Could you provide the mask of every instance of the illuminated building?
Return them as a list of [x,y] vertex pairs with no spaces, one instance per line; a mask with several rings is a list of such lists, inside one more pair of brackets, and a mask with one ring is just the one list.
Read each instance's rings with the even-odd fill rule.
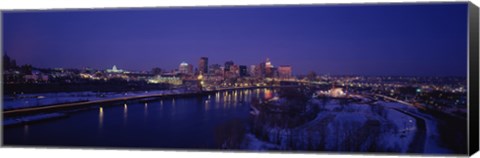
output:
[[317,95],[320,96],[326,96],[330,97],[339,98],[347,97],[347,93],[344,92],[342,88],[336,88],[334,87],[329,90],[327,91],[321,91],[321,90],[316,92]]
[[331,97],[345,97],[346,95],[346,93],[341,89],[343,88],[334,88],[330,90],[329,93]]
[[288,79],[292,77],[292,67],[289,65],[282,65],[278,67],[278,69],[279,77],[283,79]]
[[224,70],[224,77],[227,78],[233,78],[237,75],[235,75],[236,68],[235,70],[234,62],[232,61],[227,61],[226,63],[225,61]]
[[191,74],[193,71],[193,66],[185,62],[182,62],[179,66],[179,73],[184,74]]
[[271,62],[269,58],[267,58],[265,64],[265,77],[274,77],[275,75],[275,71],[274,67]]
[[106,71],[109,73],[122,73],[125,71],[121,69],[117,69],[116,65],[115,65],[111,68],[113,69],[107,69]]
[[273,68],[274,67],[271,62],[269,58],[267,58],[266,61],[265,65],[267,69],[268,68]]
[[25,75],[24,78],[26,82],[35,82],[42,81],[47,82],[49,79],[48,75],[40,74],[33,73],[30,75]]
[[184,82],[178,77],[172,76],[162,76],[158,75],[158,76],[152,78],[148,80],[148,83],[158,84],[161,83],[165,83],[175,85],[180,85]]
[[249,70],[249,72],[250,76],[254,76],[253,77],[257,76],[256,71],[257,66],[255,65],[250,65]]
[[225,61],[224,67],[225,65],[224,70],[225,71],[230,71],[231,66],[235,65],[234,64],[234,62],[232,61],[227,61],[226,63]]
[[206,57],[201,57],[199,63],[198,69],[200,74],[207,74],[208,72],[208,58]]
[[230,72],[233,74],[238,76],[239,74],[239,66],[237,65],[232,65],[230,68]]
[[208,72],[209,75],[221,75],[223,74],[223,70],[221,65],[217,64],[213,64],[209,66],[208,69],[209,69]]

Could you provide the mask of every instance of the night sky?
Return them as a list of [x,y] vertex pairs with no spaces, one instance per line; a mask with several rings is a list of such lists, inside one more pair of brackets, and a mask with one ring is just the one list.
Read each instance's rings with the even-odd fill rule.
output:
[[292,65],[294,74],[302,74],[312,71],[322,74],[334,74],[432,76],[467,76],[467,3],[422,4],[360,5],[287,6],[186,8],[157,8],[97,10],[17,11],[3,12],[3,52],[16,59],[18,64],[31,64],[36,67],[49,68],[78,68],[89,67],[99,69],[111,68],[114,64],[121,69],[134,70],[151,70],[154,66],[166,69],[176,69],[183,60],[198,67],[199,58],[205,56],[209,58],[209,64],[216,63],[223,65],[225,61],[231,60],[240,65],[258,64],[269,57],[274,65]]

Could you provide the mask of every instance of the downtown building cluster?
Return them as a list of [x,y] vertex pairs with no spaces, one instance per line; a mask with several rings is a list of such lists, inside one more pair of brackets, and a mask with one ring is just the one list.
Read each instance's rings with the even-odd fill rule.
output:
[[227,61],[223,64],[213,64],[209,65],[208,58],[206,57],[201,57],[198,63],[198,67],[194,68],[194,65],[185,62],[181,62],[179,66],[177,71],[174,71],[174,73],[178,74],[194,76],[203,75],[201,76],[220,77],[226,79],[232,78],[245,77],[266,78],[289,79],[293,78],[292,71],[292,67],[289,65],[282,65],[276,68],[268,58],[267,58],[265,62],[262,62],[256,65],[249,65],[251,66],[243,65],[239,65],[232,61]]
[[[141,91],[165,89],[208,90],[242,87],[254,87],[277,86],[283,84],[289,84],[317,86],[321,91],[340,92],[341,88],[348,94],[355,94],[370,95],[377,94],[412,103],[428,108],[463,116],[466,112],[466,77],[426,77],[404,76],[371,76],[349,75],[318,75],[313,72],[304,75],[292,76],[292,66],[286,65],[275,67],[268,58],[264,61],[254,65],[241,65],[231,61],[226,61],[222,64],[210,64],[208,57],[201,57],[196,65],[181,61],[177,69],[169,70],[154,68],[149,71],[130,71],[119,68],[114,65],[111,69],[98,70],[89,68],[77,69],[55,68],[36,68],[30,65],[17,65],[16,61],[5,55],[3,66],[3,77],[5,85],[5,94],[14,94],[66,91]],[[65,89],[66,85],[72,89]]]
[[181,62],[177,69],[169,71],[163,72],[159,75],[157,75],[149,80],[150,83],[159,83],[176,80],[177,84],[180,80],[185,85],[195,85],[188,83],[199,81],[202,87],[207,90],[223,88],[236,87],[261,86],[272,85],[266,82],[273,80],[294,80],[295,78],[292,74],[292,67],[289,65],[282,65],[276,68],[268,58],[265,61],[255,65],[246,65],[236,64],[233,60],[226,61],[222,64],[209,64],[208,57],[200,57],[197,67],[186,62]]

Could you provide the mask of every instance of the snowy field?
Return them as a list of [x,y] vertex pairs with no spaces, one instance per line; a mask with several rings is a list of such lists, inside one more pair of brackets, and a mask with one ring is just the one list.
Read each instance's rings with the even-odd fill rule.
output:
[[448,149],[439,146],[439,136],[437,128],[437,121],[432,116],[425,114],[421,112],[417,109],[406,105],[394,102],[383,102],[380,104],[389,107],[394,108],[398,108],[409,112],[425,120],[426,126],[426,138],[425,142],[424,153],[429,153],[433,154],[433,153],[437,154],[442,153],[452,153],[452,151]]
[[381,152],[410,153],[452,153],[448,150],[440,147],[437,142],[438,138],[438,134],[435,120],[431,117],[420,112],[415,108],[400,103],[390,102],[379,102],[373,105],[367,104],[357,104],[353,103],[342,105],[337,101],[334,100],[327,103],[315,99],[311,101],[321,107],[322,110],[318,113],[316,118],[309,122],[298,127],[290,129],[271,127],[273,128],[265,128],[267,132],[267,138],[260,139],[251,134],[247,134],[246,139],[246,148],[260,150],[296,150],[300,149],[309,150],[317,150],[334,152],[339,151],[366,152],[370,151]]

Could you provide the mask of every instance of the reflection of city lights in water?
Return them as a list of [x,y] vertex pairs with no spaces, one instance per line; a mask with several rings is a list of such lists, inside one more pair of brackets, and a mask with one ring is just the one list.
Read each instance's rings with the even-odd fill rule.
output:
[[220,95],[217,91],[215,98],[215,102],[217,105],[220,101]]
[[243,102],[244,100],[245,102],[245,98],[248,94],[248,90],[244,90],[241,97]]
[[224,110],[229,102],[229,94],[227,93],[225,93],[224,98],[223,104],[223,108]]
[[29,133],[29,128],[28,124],[25,124],[23,128],[23,135],[24,133],[23,137],[24,141],[27,141]]
[[273,92],[271,90],[267,89],[266,88],[264,94],[265,92],[264,96],[265,94],[265,99],[271,99],[273,96]]
[[160,100],[160,110],[163,110],[163,100]]
[[103,109],[101,106],[99,109],[99,118],[100,126],[103,122],[103,118],[104,114]]
[[176,102],[174,97],[172,101],[171,112],[170,111],[171,116],[177,115],[176,114]]
[[234,92],[233,101],[233,106],[236,107],[237,103],[237,91]]
[[99,107],[99,129],[102,129],[103,125],[103,118],[104,116],[103,107]]
[[227,101],[227,99],[228,95],[225,91],[223,94],[223,99],[224,105]]
[[217,110],[219,108],[220,100],[220,92],[217,92],[216,94],[215,107]]
[[205,111],[208,111],[210,109],[210,105],[209,102],[210,104],[209,100],[205,100],[205,105],[204,103]]
[[144,116],[146,117],[148,113],[148,103],[145,102],[144,107]]
[[228,97],[228,106],[232,105],[233,103],[234,94],[229,94]]
[[249,95],[249,90],[245,90],[244,93],[244,95],[242,97],[242,101],[249,101],[247,100]]
[[28,124],[25,124],[24,127],[24,138],[26,139],[28,135],[29,131],[29,127]]
[[172,103],[172,107],[175,108],[175,98],[173,98]]
[[126,121],[128,113],[128,109],[127,104],[124,104],[124,120]]

